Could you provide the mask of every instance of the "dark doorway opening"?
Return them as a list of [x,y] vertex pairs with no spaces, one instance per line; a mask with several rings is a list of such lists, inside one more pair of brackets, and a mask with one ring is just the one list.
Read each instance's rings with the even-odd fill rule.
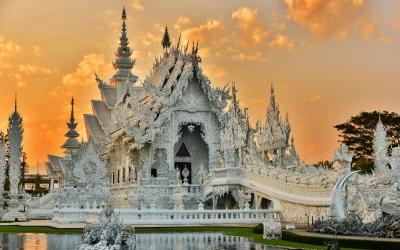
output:
[[151,171],[151,176],[152,178],[156,178],[157,176],[157,169],[152,168]]
[[183,183],[184,183],[184,179],[183,172],[185,168],[189,171],[189,174],[187,178],[188,179],[188,183],[191,184],[192,182],[192,174],[191,163],[189,162],[175,162],[175,169],[178,169],[180,173],[180,178],[182,182]]
[[176,155],[178,157],[190,157],[190,154],[185,144],[183,142],[182,144],[178,151]]
[[272,206],[272,201],[264,198],[261,199],[261,205],[260,203],[261,209],[268,209],[272,208],[273,204]]

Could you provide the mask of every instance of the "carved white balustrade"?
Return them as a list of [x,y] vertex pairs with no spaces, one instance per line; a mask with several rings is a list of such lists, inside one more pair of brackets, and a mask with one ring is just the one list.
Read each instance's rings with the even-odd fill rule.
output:
[[[267,220],[280,222],[281,218],[281,213],[277,210],[254,210],[250,209],[246,210],[162,210],[158,209],[150,210],[124,209],[115,209],[115,213],[118,213],[120,218],[124,224],[143,225],[195,225],[228,224],[250,224],[261,223]],[[95,222],[101,213],[101,209],[86,209],[64,208],[62,209],[55,209],[53,221],[60,223],[91,223]]]
[[331,203],[331,193],[332,187],[321,187],[321,183],[317,184],[304,184],[294,183],[285,179],[275,177],[264,172],[255,172],[241,168],[225,168],[221,169],[216,169],[211,171],[203,183],[205,192],[208,196],[213,190],[212,187],[222,185],[232,185],[234,184],[243,186],[260,193],[267,194],[280,200],[295,202],[302,204],[324,206],[329,206]]

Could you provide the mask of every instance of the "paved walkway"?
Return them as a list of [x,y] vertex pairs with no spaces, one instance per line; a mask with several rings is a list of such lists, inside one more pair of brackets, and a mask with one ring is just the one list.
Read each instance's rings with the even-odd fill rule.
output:
[[305,236],[310,236],[322,238],[328,238],[335,239],[333,238],[344,239],[350,239],[355,240],[353,239],[360,240],[368,240],[381,241],[400,242],[400,239],[388,238],[379,238],[369,237],[353,236],[337,235],[337,236],[330,234],[324,234],[318,233],[308,232],[304,229],[296,229],[294,230],[287,230],[297,234]]

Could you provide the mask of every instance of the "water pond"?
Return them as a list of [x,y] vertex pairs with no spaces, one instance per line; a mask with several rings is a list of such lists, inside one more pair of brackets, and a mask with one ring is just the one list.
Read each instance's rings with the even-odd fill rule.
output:
[[[209,232],[211,233],[149,233],[136,235],[136,245],[129,249],[142,250],[159,250],[163,249],[170,250],[201,250],[205,249],[210,250],[281,250],[281,248],[267,246],[255,243],[247,238],[225,235],[222,233]],[[80,235],[74,234],[46,234],[24,233],[0,233],[0,250],[12,250],[16,249],[21,250],[68,250],[75,249],[80,243]]]

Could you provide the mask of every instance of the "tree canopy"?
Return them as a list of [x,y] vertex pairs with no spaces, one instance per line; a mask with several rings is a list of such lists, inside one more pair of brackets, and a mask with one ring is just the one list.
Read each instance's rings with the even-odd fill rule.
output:
[[339,132],[340,142],[346,144],[351,152],[354,154],[353,163],[354,163],[353,168],[363,170],[367,172],[371,172],[374,166],[373,161],[373,144],[374,132],[380,116],[380,118],[387,131],[387,138],[389,141],[391,146],[389,149],[400,144],[400,117],[397,113],[385,111],[380,112],[376,111],[371,112],[362,112],[356,116],[352,116],[349,120],[344,123],[334,126]]

